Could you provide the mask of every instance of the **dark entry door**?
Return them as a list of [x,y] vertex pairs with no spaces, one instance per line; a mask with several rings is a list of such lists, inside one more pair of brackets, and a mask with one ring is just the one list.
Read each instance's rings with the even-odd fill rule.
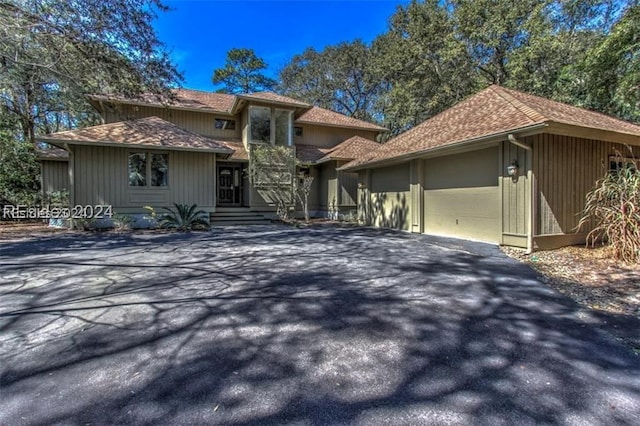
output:
[[218,167],[218,205],[228,206],[239,205],[241,204],[241,198],[242,190],[241,185],[242,181],[241,170],[241,166],[237,165],[222,165]]

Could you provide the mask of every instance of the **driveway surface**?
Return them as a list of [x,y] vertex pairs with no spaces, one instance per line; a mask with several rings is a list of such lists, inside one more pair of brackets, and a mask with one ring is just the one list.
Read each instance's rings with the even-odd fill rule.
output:
[[494,246],[382,230],[345,228],[300,229],[267,225],[244,228],[215,228],[211,233],[58,235],[29,241],[0,242],[0,425],[37,424],[296,424],[305,425],[332,424],[518,424],[637,424],[640,417],[640,358],[593,325],[595,319],[568,299],[541,284],[533,270],[505,256]]

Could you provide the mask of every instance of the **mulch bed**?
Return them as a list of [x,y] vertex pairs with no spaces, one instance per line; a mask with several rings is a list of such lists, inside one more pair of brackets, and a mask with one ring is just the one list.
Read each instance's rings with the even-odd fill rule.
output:
[[640,354],[640,265],[625,264],[614,259],[609,248],[600,246],[593,248],[582,246],[574,246],[553,250],[536,252],[527,255],[524,250],[507,247],[502,247],[503,252],[509,256],[528,264],[539,273],[544,283],[577,302],[581,306],[589,309],[601,322],[601,328]]

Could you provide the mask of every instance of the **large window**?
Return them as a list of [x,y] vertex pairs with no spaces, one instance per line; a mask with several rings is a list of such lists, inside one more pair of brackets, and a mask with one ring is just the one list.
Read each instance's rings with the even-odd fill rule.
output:
[[266,107],[252,107],[249,109],[250,119],[250,126],[251,142],[264,142],[271,143],[271,109]]
[[152,153],[136,152],[129,154],[128,161],[128,166],[129,186],[140,187],[168,187],[168,154],[164,153]]
[[276,127],[275,132],[275,145],[290,145],[291,133],[291,111],[285,110],[275,109],[275,123]]
[[249,108],[250,142],[256,142],[269,143],[279,145],[291,145],[292,127],[292,116],[294,111],[253,106]]

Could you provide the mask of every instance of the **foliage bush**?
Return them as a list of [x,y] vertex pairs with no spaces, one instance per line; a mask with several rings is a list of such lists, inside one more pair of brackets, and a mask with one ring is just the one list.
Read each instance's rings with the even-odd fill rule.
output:
[[189,205],[185,204],[174,203],[174,210],[166,207],[162,208],[168,212],[158,215],[158,222],[161,228],[173,228],[184,232],[196,229],[209,229],[208,213],[202,210],[198,210],[196,204]]
[[637,169],[638,161],[632,160],[636,167],[628,167],[629,160],[618,154],[616,162],[622,166],[615,170],[611,170],[596,182],[594,189],[587,194],[585,208],[577,228],[582,229],[591,224],[595,225],[588,234],[586,244],[593,246],[600,241],[607,244],[611,247],[615,257],[629,263],[640,263],[640,173]]
[[[23,142],[16,140],[1,128],[0,131],[0,203],[4,203],[16,205],[20,204],[29,205],[34,205],[38,203],[40,196],[40,166],[36,158],[36,154],[34,146],[27,142]],[[0,120],[0,126],[5,124]]]
[[112,218],[113,224],[115,229],[119,231],[128,231],[132,229],[132,226],[135,220],[132,216],[121,214],[115,213]]

